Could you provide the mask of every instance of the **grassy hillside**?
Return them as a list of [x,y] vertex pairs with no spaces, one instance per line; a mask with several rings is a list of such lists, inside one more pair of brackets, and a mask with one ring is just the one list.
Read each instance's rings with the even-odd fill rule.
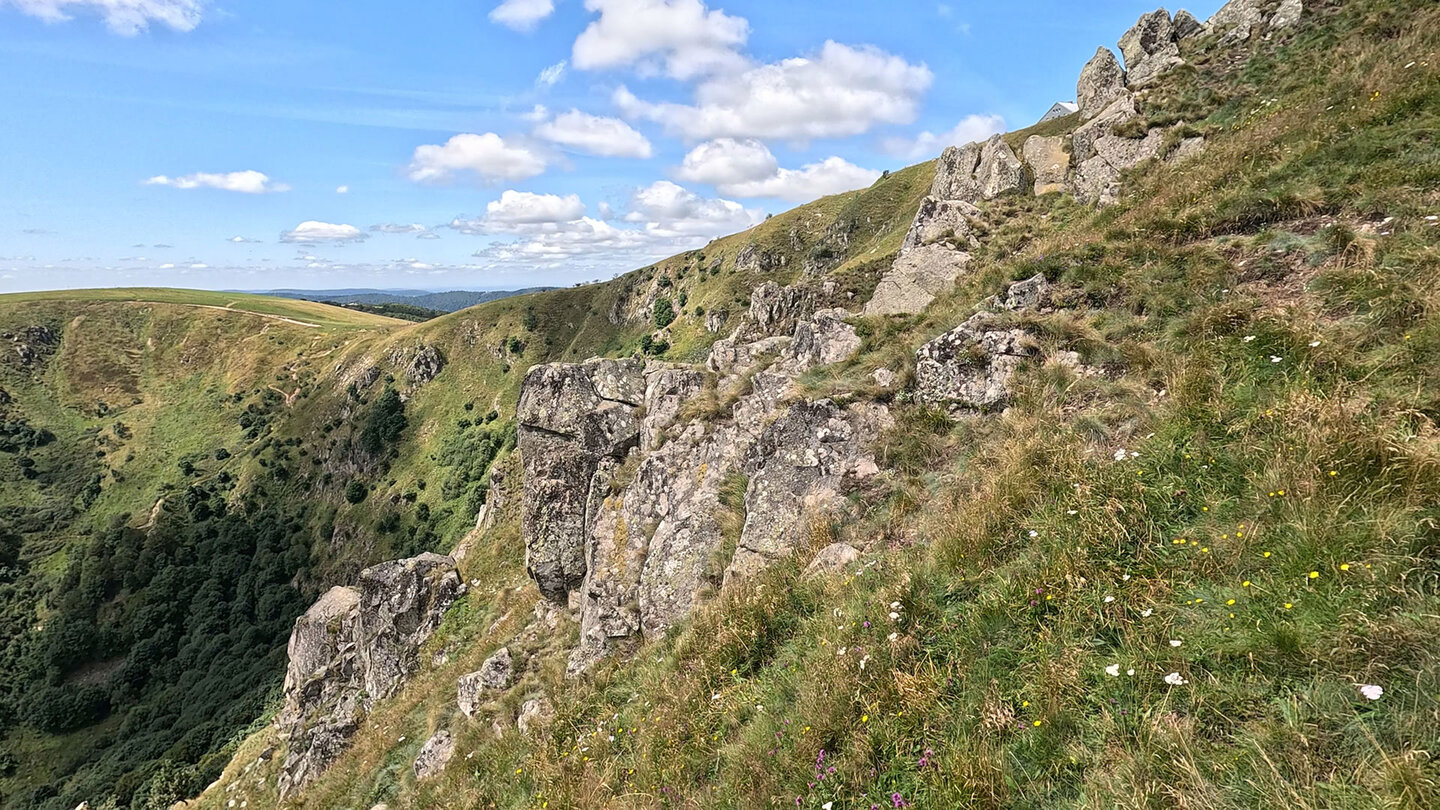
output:
[[[562,677],[570,629],[542,637],[525,630],[537,594],[520,569],[513,521],[487,536],[461,572],[482,579],[430,645],[452,653],[369,717],[353,749],[295,804],[304,807],[828,807],[1431,807],[1440,804],[1440,770],[1433,757],[1440,720],[1440,433],[1440,225],[1440,8],[1418,0],[1310,2],[1299,30],[1220,51],[1206,38],[1183,46],[1188,61],[1148,97],[1145,115],[1207,133],[1207,151],[1189,162],[1139,166],[1118,205],[1097,212],[1056,196],[993,201],[973,273],[920,317],[864,320],[865,347],[855,360],[810,375],[809,395],[888,401],[901,424],[884,443],[884,474],[857,498],[863,521],[814,526],[814,548],[842,539],[868,550],[863,573],[831,582],[801,578],[803,555],[759,584],[700,611],[687,627],[580,682]],[[1040,272],[1057,288],[1064,307],[1014,317],[1053,351],[1078,352],[1085,370],[1037,362],[1024,368],[1020,394],[1007,411],[957,422],[870,383],[880,366],[908,376],[917,347],[960,322],[986,297]],[[503,700],[548,694],[559,714],[540,736],[503,735],[455,713],[455,681],[504,643],[524,678]],[[768,233],[737,237],[587,294],[643,312],[649,293],[706,278],[687,295],[707,308],[737,305],[724,268],[742,246],[789,237],[774,220]],[[267,729],[245,740],[219,786],[194,805],[273,804],[273,760],[258,756],[276,742]],[[421,744],[439,727],[455,732],[459,752],[442,777],[417,785],[409,768]],[[549,357],[626,350],[639,331],[579,346],[595,315],[554,338]],[[708,339],[691,321],[668,330],[673,353],[695,358]],[[827,270],[867,273],[866,247]],[[870,239],[880,257],[895,231]],[[721,273],[698,272],[719,251]]]
[[[0,361],[0,420],[17,439],[0,453],[0,551],[16,537],[14,566],[0,556],[0,650],[0,804],[69,809],[113,794],[123,806],[165,806],[210,784],[229,759],[233,742],[273,697],[283,675],[285,635],[294,616],[327,586],[348,581],[365,565],[426,550],[449,551],[467,535],[488,492],[491,469],[509,464],[519,383],[531,364],[637,352],[645,337],[660,357],[694,357],[714,340],[696,307],[727,308],[737,319],[754,285],[840,269],[862,290],[889,264],[930,180],[927,166],[881,179],[873,188],[819,201],[740,234],[603,284],[505,298],[417,325],[310,302],[241,294],[155,289],[89,290],[0,296],[0,331],[35,349],[28,359],[17,351]],[[517,526],[488,535],[474,575],[496,583],[519,577],[523,566]],[[736,256],[754,244],[774,267],[737,269]],[[655,327],[654,301],[668,297],[679,316],[667,328]]]

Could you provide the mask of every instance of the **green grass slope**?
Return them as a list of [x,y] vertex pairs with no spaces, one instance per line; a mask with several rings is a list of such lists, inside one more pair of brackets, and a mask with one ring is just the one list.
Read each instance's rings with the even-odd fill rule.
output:
[[[901,423],[883,445],[884,474],[862,494],[863,520],[814,526],[814,548],[842,539],[870,549],[862,574],[828,582],[801,578],[803,556],[759,584],[699,611],[687,627],[580,682],[563,679],[566,632],[539,638],[525,629],[536,594],[521,572],[513,520],[487,536],[463,573],[482,579],[431,643],[453,653],[371,714],[353,748],[294,804],[299,807],[898,807],[1433,807],[1440,803],[1440,511],[1440,168],[1440,7],[1418,0],[1313,1],[1299,29],[1227,51],[1189,41],[1183,67],[1150,95],[1144,112],[1156,121],[1186,121],[1210,138],[1198,159],[1136,168],[1118,205],[1098,212],[1057,197],[996,200],[973,273],[920,317],[863,321],[866,345],[855,360],[810,374],[809,395],[887,400]],[[908,375],[917,347],[963,320],[983,298],[1038,272],[1059,288],[1063,308],[1013,316],[1053,351],[1076,351],[1086,370],[1038,362],[1023,369],[1020,394],[1007,411],[957,422],[869,384],[879,366]],[[548,694],[558,714],[541,735],[502,734],[455,713],[455,680],[506,643],[525,675],[504,702]],[[274,805],[271,731],[245,740],[219,785],[193,806]],[[439,778],[416,784],[410,762],[436,728],[454,731],[459,753]],[[674,350],[691,357],[705,341],[693,328],[672,331]],[[707,285],[689,296],[714,307],[729,291]],[[673,288],[682,265],[692,281],[700,255],[666,266]]]
[[[818,201],[744,232],[608,282],[508,298],[415,324],[310,302],[241,294],[159,289],[80,290],[0,296],[0,332],[37,345],[34,358],[7,351],[0,363],[0,485],[0,805],[68,809],[85,800],[157,808],[198,792],[219,775],[239,737],[279,689],[289,622],[325,588],[352,579],[363,566],[427,550],[450,551],[470,532],[495,470],[512,466],[515,403],[523,374],[535,363],[637,352],[645,339],[657,357],[693,358],[720,335],[705,331],[702,306],[740,314],[754,285],[771,280],[788,283],[803,273],[841,273],[863,295],[888,265],[931,179],[928,165],[895,173],[864,190]],[[514,521],[489,534],[470,564],[486,583],[515,580],[524,568]],[[766,268],[737,268],[736,257],[753,245],[770,257]],[[433,379],[411,376],[413,359],[422,353],[442,363]],[[670,300],[678,317],[662,329],[653,316],[657,299]],[[32,331],[43,326],[54,344],[38,343]]]

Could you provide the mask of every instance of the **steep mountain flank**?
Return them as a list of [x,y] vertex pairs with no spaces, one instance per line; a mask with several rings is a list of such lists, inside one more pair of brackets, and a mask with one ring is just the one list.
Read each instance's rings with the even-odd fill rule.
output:
[[[1081,71],[1077,112],[967,147],[607,283],[508,299],[418,325],[332,333],[285,356],[293,378],[240,377],[219,392],[257,405],[201,474],[230,473],[234,488],[175,487],[172,459],[120,528],[140,548],[174,524],[179,502],[205,535],[213,512],[250,516],[260,495],[290,514],[291,543],[265,584],[308,602],[265,615],[290,633],[288,665],[269,668],[275,698],[244,738],[158,749],[110,794],[146,807],[198,793],[194,807],[1013,806],[1430,806],[1440,800],[1435,760],[1437,519],[1440,196],[1440,9],[1418,0],[1235,0],[1208,22],[1157,10]],[[38,467],[80,434],[47,405],[75,367],[114,369],[69,408],[126,385],[145,399],[156,383],[123,352],[82,350],[58,304],[48,319],[26,310],[2,330],[45,324],[60,342],[2,378],[18,439]],[[36,604],[54,609],[36,572],[72,545],[29,526],[23,535]],[[57,777],[52,794],[4,789],[39,806],[104,799],[106,787]],[[122,575],[95,605],[100,619],[135,597]],[[197,635],[221,615],[198,596]],[[95,502],[121,504],[119,485],[105,478]],[[60,677],[112,683],[77,665]],[[6,741],[36,738],[22,725]]]

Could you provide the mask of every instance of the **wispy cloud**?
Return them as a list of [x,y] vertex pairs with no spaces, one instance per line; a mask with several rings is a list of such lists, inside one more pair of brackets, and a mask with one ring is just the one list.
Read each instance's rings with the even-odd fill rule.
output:
[[257,171],[249,170],[229,173],[197,173],[173,178],[165,175],[154,176],[144,181],[144,185],[163,186],[186,190],[206,188],[249,194],[279,193],[291,190],[288,185],[275,182],[265,174]]

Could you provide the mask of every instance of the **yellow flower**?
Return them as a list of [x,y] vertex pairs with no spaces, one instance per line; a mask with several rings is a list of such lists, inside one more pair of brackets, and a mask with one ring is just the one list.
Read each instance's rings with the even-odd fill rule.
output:
[[1348,563],[1344,563],[1339,566],[1341,571],[1348,571],[1350,567]]
[[1288,610],[1293,608],[1293,603],[1288,602],[1283,606]]
[[1267,551],[1263,553],[1263,557],[1265,558],[1269,558],[1272,556],[1272,552]]
[[1022,708],[1027,708],[1031,705],[1027,699],[1026,701],[1022,701]]
[[1040,720],[1036,720],[1033,722],[1033,726],[1038,727],[1042,725],[1042,721]]
[[1308,576],[1309,579],[1318,579],[1320,575],[1318,571],[1311,571]]
[[1329,475],[1333,477],[1338,475],[1338,471],[1333,470],[1329,472]]
[[1209,547],[1202,547],[1202,553],[1210,553],[1210,551]]
[[1227,605],[1232,606],[1236,604],[1236,600],[1232,598],[1232,599],[1227,600]]
[[868,714],[862,714],[861,721],[863,723],[867,723],[868,721]]
[[1242,582],[1242,587],[1247,587],[1247,588],[1251,586],[1251,582],[1248,580],[1246,580]]

